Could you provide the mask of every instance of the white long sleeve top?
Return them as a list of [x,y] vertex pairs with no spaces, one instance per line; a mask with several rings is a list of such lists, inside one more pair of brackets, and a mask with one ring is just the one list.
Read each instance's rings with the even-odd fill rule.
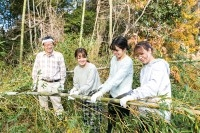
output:
[[[136,99],[140,99],[150,97],[154,97],[164,95],[168,98],[171,98],[171,85],[169,76],[170,74],[169,64],[164,60],[162,59],[154,59],[154,60],[144,66],[141,71],[140,76],[140,87],[133,89],[133,92],[127,97],[131,96],[132,101],[133,100]],[[165,118],[165,120],[170,121],[171,115],[172,114],[168,111],[160,111],[156,109],[152,109],[144,107],[140,107],[139,110],[141,113],[142,114],[146,114],[147,111],[154,112],[158,113],[159,114]],[[169,99],[165,99],[165,100],[158,98],[153,98],[149,101],[146,102],[164,103],[170,107],[171,100]]]
[[171,98],[171,85],[169,76],[170,74],[169,64],[164,60],[162,59],[154,59],[153,61],[147,64],[141,69],[140,78],[140,87],[134,89],[131,95],[134,99],[139,99],[149,97],[153,97],[158,96],[165,95],[170,98]]
[[123,59],[119,61],[117,60],[116,56],[113,56],[110,63],[110,71],[109,76],[105,83],[102,86],[101,90],[100,90],[103,94],[109,91],[110,91],[111,96],[115,98],[116,97],[125,93],[130,92],[128,91],[132,90],[133,72],[133,63],[132,59],[128,56],[126,55]]
[[74,69],[73,86],[74,87],[80,92],[80,94],[84,95],[88,95],[91,91],[97,90],[98,88],[101,84],[99,74],[95,65],[91,63],[87,63],[86,66],[82,67],[81,68],[78,64]]

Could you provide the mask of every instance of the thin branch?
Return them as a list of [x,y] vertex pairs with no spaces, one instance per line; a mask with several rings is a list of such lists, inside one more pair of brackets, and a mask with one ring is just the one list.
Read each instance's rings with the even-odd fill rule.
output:
[[91,46],[93,41],[96,28],[98,19],[99,17],[99,13],[101,5],[100,4],[101,0],[98,0],[96,11],[96,16],[94,25],[92,34],[90,42],[90,46]]
[[142,12],[142,13],[135,22],[134,25],[135,27],[136,24],[140,19],[143,15],[148,5],[150,4],[151,0],[148,0],[148,1]]
[[[32,29],[36,27],[41,23],[45,21],[45,18],[43,19],[39,22],[37,24],[33,25],[32,26],[27,29],[29,30],[24,31],[24,33],[28,32]],[[18,35],[13,38],[7,38],[10,40],[14,41],[20,37],[22,35]]]

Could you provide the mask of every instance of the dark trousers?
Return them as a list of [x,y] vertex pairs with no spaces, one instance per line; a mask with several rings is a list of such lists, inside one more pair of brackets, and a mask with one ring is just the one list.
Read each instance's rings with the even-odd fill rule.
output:
[[[108,105],[108,113],[109,117],[108,120],[108,124],[107,133],[111,133],[112,132],[112,128],[115,126],[116,122],[116,118],[119,117],[121,119],[123,119],[124,116],[129,116],[130,110],[127,109],[120,106],[120,104],[114,103],[109,102]],[[111,96],[110,94],[110,98],[114,98]]]
[[93,133],[100,133],[101,118],[101,114],[102,110],[101,103],[92,103],[85,101],[83,101],[82,104],[83,117],[83,121],[85,125],[90,127],[90,132]]

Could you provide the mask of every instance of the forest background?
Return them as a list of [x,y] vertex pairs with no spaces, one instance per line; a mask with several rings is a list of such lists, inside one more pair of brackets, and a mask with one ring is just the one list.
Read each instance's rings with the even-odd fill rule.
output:
[[[16,96],[1,95],[6,91],[26,92],[31,90],[32,83],[31,74],[34,60],[37,53],[42,50],[41,39],[47,35],[53,36],[56,41],[56,50],[63,53],[68,72],[68,76],[65,85],[66,92],[72,88],[73,69],[76,64],[74,56],[74,50],[79,47],[83,47],[87,49],[89,56],[89,60],[98,67],[102,82],[104,82],[108,75],[109,62],[112,54],[109,48],[112,39],[117,36],[121,35],[127,38],[131,48],[139,41],[146,40],[150,42],[154,48],[154,53],[156,57],[163,58],[169,62],[171,70],[172,93],[173,97],[172,120],[170,124],[163,121],[158,121],[156,116],[151,117],[144,119],[152,132],[200,132],[200,107],[199,103],[200,99],[200,62],[200,1],[196,0],[93,0],[0,0],[0,37],[0,92],[2,92],[0,97],[0,132],[63,132],[88,132],[88,127],[85,127],[81,121],[80,100],[70,101],[65,98],[62,99],[66,112],[64,120],[60,122],[50,111],[46,115],[47,119],[44,121],[40,113],[37,97],[24,95]],[[141,125],[141,118],[138,117],[137,110],[131,109],[133,115],[127,119],[125,123],[117,122],[116,131],[125,132],[137,132],[137,127]],[[134,62],[134,77],[133,88],[139,87],[139,73],[142,65],[134,58],[131,49],[128,53],[132,58]],[[104,122],[100,130],[105,133],[106,122]],[[103,112],[104,120],[106,121],[106,103],[104,103],[105,107],[105,112]]]

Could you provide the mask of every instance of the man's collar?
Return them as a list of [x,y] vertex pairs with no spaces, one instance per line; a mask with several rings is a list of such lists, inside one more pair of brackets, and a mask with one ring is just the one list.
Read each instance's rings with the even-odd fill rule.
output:
[[43,55],[46,55],[50,57],[50,56],[54,56],[55,52],[54,51],[49,55],[47,55],[45,51],[43,51]]

